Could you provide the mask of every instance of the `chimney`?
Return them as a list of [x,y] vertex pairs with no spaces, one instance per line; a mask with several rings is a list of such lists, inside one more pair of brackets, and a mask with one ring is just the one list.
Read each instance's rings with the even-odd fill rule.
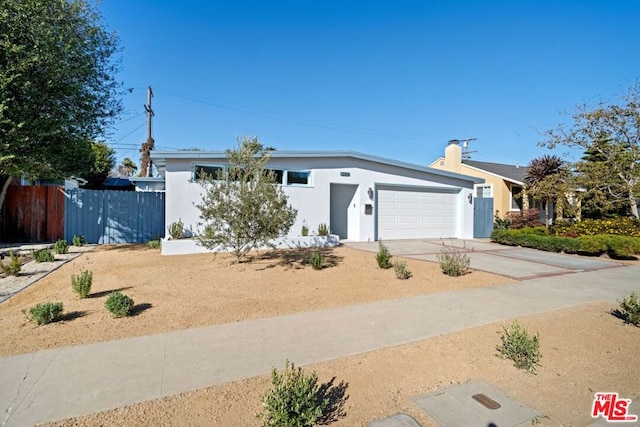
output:
[[454,139],[449,141],[447,147],[445,148],[445,152],[444,169],[451,172],[461,172],[462,154],[462,150],[459,144],[459,141]]

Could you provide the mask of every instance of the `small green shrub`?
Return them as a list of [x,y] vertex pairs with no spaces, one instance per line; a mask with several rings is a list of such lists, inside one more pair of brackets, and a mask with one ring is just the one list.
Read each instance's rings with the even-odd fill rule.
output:
[[515,320],[510,326],[504,325],[501,337],[502,344],[496,348],[503,359],[511,359],[516,367],[520,369],[525,369],[534,374],[537,366],[540,366],[539,334],[531,335],[528,329],[522,326]]
[[409,269],[407,267],[406,262],[402,261],[396,261],[393,266],[397,278],[403,280],[409,279],[411,277],[411,273]]
[[621,300],[622,301],[618,300],[621,308],[621,313],[625,321],[636,326],[640,326],[640,304],[636,290],[629,297],[625,297]]
[[133,299],[125,295],[118,291],[115,291],[110,294],[105,303],[105,308],[116,318],[124,317],[129,315],[134,305]]
[[388,248],[383,244],[381,240],[379,242],[379,248],[378,252],[376,256],[376,260],[380,268],[385,269],[391,268],[393,265],[391,261],[392,256]]
[[330,405],[329,399],[321,394],[316,373],[306,374],[301,368],[297,368],[287,360],[285,370],[280,374],[274,367],[271,376],[272,388],[263,396],[262,401],[264,410],[256,416],[262,419],[264,427],[308,427],[316,425],[323,413]]
[[329,235],[329,231],[328,227],[326,223],[321,223],[318,225],[318,229],[317,231],[319,236],[327,236]]
[[66,240],[60,240],[56,241],[53,248],[54,248],[54,252],[57,254],[67,254],[68,252],[68,244]]
[[147,247],[151,249],[158,249],[161,247],[161,243],[159,239],[155,239],[147,242]]
[[59,302],[53,303],[51,302],[37,304],[37,305],[29,309],[30,316],[28,316],[30,320],[35,321],[39,325],[49,324],[49,323],[53,322],[59,318],[63,311],[63,303]]
[[172,239],[180,239],[183,237],[184,233],[184,224],[181,220],[181,218],[177,221],[173,222],[167,227],[168,229],[169,234]]
[[301,235],[307,237],[309,233],[309,229],[305,222],[302,226],[301,229]]
[[447,275],[455,277],[461,276],[469,272],[470,258],[467,253],[466,246],[463,249],[445,245],[444,240],[442,243],[443,247],[441,251],[437,256],[442,272]]
[[309,261],[311,265],[314,270],[319,270],[323,268],[325,259],[323,255],[318,251],[313,251],[310,255]]
[[10,251],[10,261],[6,264],[0,260],[0,269],[8,276],[17,276],[21,270],[23,262],[23,255],[17,255],[12,251]]
[[579,252],[590,255],[600,255],[607,251],[607,247],[606,238],[600,235],[586,235],[578,238],[580,243]]
[[609,235],[606,240],[607,250],[608,254],[613,257],[624,258],[632,257],[636,254],[640,253],[640,238],[627,236],[613,235]]
[[74,246],[79,247],[84,245],[85,244],[85,240],[83,236],[81,235],[74,235],[72,241]]
[[82,271],[79,276],[73,275],[71,277],[71,283],[73,291],[80,297],[78,298],[84,298],[88,297],[91,291],[92,283],[92,271]]
[[56,259],[53,253],[50,249],[40,249],[42,250],[32,251],[32,256],[34,260],[38,263],[43,262],[52,262]]

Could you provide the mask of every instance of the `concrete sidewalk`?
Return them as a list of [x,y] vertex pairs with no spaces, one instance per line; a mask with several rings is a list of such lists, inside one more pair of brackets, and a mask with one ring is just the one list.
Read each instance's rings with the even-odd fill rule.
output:
[[188,330],[0,358],[0,406],[6,426],[26,426],[123,406],[142,401],[267,373],[273,366],[282,367],[287,359],[303,365],[416,341],[494,322],[596,301],[613,302],[639,288],[640,265],[548,277],[500,286],[434,294],[339,308]]

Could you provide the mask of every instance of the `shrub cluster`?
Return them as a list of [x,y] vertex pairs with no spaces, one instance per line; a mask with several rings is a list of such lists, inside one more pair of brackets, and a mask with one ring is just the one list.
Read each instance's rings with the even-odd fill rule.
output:
[[17,276],[21,270],[23,262],[23,255],[17,255],[12,251],[10,251],[10,258],[8,263],[6,264],[0,261],[0,269],[8,276]]
[[376,260],[380,268],[385,269],[391,268],[393,265],[391,261],[392,256],[388,248],[383,244],[381,240],[379,242],[379,248],[378,252],[376,256]]
[[636,326],[640,326],[640,302],[638,298],[637,292],[634,291],[629,297],[625,297],[619,302],[621,309],[621,313],[625,321]]
[[84,298],[88,297],[91,291],[92,283],[92,271],[82,271],[79,276],[73,275],[71,277],[71,283],[73,291],[77,294],[79,298]]
[[183,237],[184,233],[184,224],[181,220],[181,218],[177,221],[173,222],[167,227],[169,235],[172,239],[180,239]]
[[305,236],[304,237],[308,236],[309,232],[309,228],[306,224],[306,223],[302,225],[301,230],[301,236]]
[[496,348],[503,359],[510,359],[514,361],[514,365],[520,369],[527,369],[530,373],[535,373],[536,367],[540,365],[539,334],[531,335],[528,329],[522,326],[515,320],[510,326],[504,325],[501,337],[502,344]]
[[602,219],[598,220],[592,219],[586,219],[580,222],[558,221],[552,228],[552,233],[558,235],[568,235],[577,236],[607,234],[616,235],[640,237],[640,220],[633,217],[620,217],[612,219]]
[[318,226],[317,232],[319,236],[328,236],[329,234],[329,229],[326,223],[320,223]]
[[147,247],[151,249],[158,249],[161,247],[161,243],[159,239],[154,239],[147,242]]
[[443,247],[441,251],[437,256],[441,269],[447,275],[455,277],[461,276],[469,272],[470,260],[469,255],[468,257],[466,246],[464,248],[450,247],[443,243]]
[[72,241],[74,246],[78,246],[76,247],[82,246],[85,244],[85,240],[83,236],[81,235],[74,235]]
[[69,249],[68,248],[68,244],[66,240],[59,240],[54,243],[54,244],[53,248],[55,253],[58,254],[67,254]]
[[125,295],[118,291],[115,291],[110,294],[105,303],[106,308],[113,316],[117,318],[123,317],[129,315],[134,305],[133,299]]
[[612,257],[630,257],[640,253],[640,237],[613,235],[588,235],[577,237],[573,237],[549,235],[544,227],[539,228],[525,228],[513,230],[494,230],[491,236],[492,241],[506,245],[527,247],[546,251],[555,252],[576,253],[586,255],[600,255],[606,252]]
[[323,268],[325,259],[323,255],[318,251],[313,251],[310,255],[309,261],[311,265],[314,270],[319,270]]
[[41,249],[36,251],[32,251],[32,256],[34,260],[38,263],[43,262],[52,262],[56,259],[53,253],[50,249]]
[[526,227],[533,227],[544,226],[544,224],[540,218],[540,210],[533,208],[515,212],[508,212],[502,219],[497,211],[494,217],[494,229],[502,230],[507,229],[518,229]]
[[[63,303],[59,302],[53,303],[51,302],[37,304],[29,310],[29,319],[36,322],[39,325],[47,324],[53,322],[59,318],[63,311]],[[23,314],[25,311],[23,309]]]
[[287,360],[285,370],[281,373],[273,368],[271,376],[272,388],[264,395],[262,400],[264,411],[258,414],[258,418],[263,418],[263,426],[301,427],[314,426],[321,418],[330,403],[328,398],[323,396],[319,387],[316,373],[306,374],[301,368],[297,368]]
[[395,273],[397,278],[403,280],[409,279],[411,277],[411,273],[409,269],[407,267],[406,262],[402,261],[398,261],[393,264],[393,265]]

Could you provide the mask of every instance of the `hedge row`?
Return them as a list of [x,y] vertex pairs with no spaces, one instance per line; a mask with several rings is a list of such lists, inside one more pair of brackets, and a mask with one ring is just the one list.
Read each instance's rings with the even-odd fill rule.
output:
[[580,222],[558,221],[552,228],[552,234],[563,235],[581,236],[586,235],[600,235],[604,234],[640,237],[640,220],[632,217],[619,217],[621,218],[596,220],[586,219]]
[[586,255],[601,255],[605,252],[614,257],[630,257],[640,253],[640,238],[636,237],[601,234],[602,235],[586,235],[575,238],[570,237],[549,235],[546,229],[541,227],[510,230],[494,230],[491,236],[491,240],[498,243],[507,245],[527,247],[545,251],[556,252],[574,253]]

